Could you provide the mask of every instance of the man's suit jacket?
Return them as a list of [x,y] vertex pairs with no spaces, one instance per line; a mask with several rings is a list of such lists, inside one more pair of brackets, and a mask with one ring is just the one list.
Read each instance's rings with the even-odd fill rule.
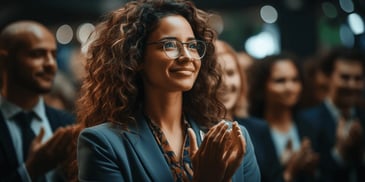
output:
[[[343,166],[339,165],[336,161],[332,152],[336,141],[336,133],[337,125],[338,121],[335,121],[330,111],[324,102],[319,105],[302,111],[300,116],[302,119],[312,123],[320,132],[319,138],[318,138],[320,157],[321,181],[327,181],[336,182],[349,181],[350,177],[350,168]],[[357,176],[357,181],[365,181],[365,169],[364,161],[357,161],[359,164],[355,164],[355,168]],[[364,134],[365,132],[365,114],[364,110],[356,109],[357,118],[360,120],[362,127]],[[365,142],[365,135],[363,141]],[[365,146],[364,142],[363,145]]]
[[[110,123],[105,123],[89,128],[83,130],[79,137],[78,144],[78,154],[77,154],[79,170],[79,181],[101,181],[118,182],[127,181],[131,182],[136,181],[144,181],[167,182],[173,181],[173,177],[170,168],[163,155],[143,115],[139,115],[136,119],[136,124],[129,126],[129,131],[123,131],[114,124]],[[233,181],[248,182],[256,182],[260,181],[260,175],[253,148],[250,138],[246,129],[242,127],[241,129],[246,140],[247,145],[243,163],[237,171],[232,179]],[[187,117],[197,137],[198,144],[201,144],[201,137],[198,125],[192,120]]]
[[[2,113],[0,111],[0,182],[9,181],[21,181],[19,174],[17,173],[17,169],[19,166],[19,162],[17,158],[10,134],[11,131],[9,131],[3,117]],[[51,128],[53,132],[59,127],[68,125],[74,123],[75,119],[74,116],[68,113],[46,106],[46,115],[49,121]]]
[[[274,144],[271,134],[270,128],[267,121],[258,118],[252,117],[246,118],[236,118],[237,121],[244,126],[245,126],[250,134],[255,150],[255,152],[260,169],[262,182],[284,182],[283,176],[283,172],[284,168],[281,164],[276,150]],[[315,139],[318,133],[309,123],[301,121],[300,119],[296,118],[295,121],[299,134],[300,141],[305,137],[306,137],[310,140],[313,148],[317,148],[317,144]],[[296,177],[294,181],[314,181],[313,177],[301,175]]]

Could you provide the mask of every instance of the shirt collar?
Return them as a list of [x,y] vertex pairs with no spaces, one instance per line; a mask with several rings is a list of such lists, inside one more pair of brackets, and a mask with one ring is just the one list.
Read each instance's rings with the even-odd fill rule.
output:
[[[22,111],[23,111],[23,109],[7,100],[0,95],[0,110],[2,111],[2,115],[3,113],[5,119],[8,120],[10,119],[18,113]],[[45,108],[44,100],[41,96],[37,104],[31,110],[35,113],[37,120],[41,121],[46,119]]]

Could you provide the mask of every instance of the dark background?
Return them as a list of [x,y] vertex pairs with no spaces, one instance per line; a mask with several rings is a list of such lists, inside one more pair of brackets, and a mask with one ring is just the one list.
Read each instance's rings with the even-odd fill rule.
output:
[[[309,56],[326,46],[334,46],[338,44],[337,37],[322,38],[319,30],[321,26],[319,20],[323,20],[323,16],[321,12],[321,4],[324,0],[231,0],[194,0],[195,4],[200,8],[205,10],[212,11],[221,12],[229,17],[230,26],[226,26],[220,37],[233,45],[238,50],[243,50],[244,48],[242,43],[250,36],[254,35],[259,30],[263,23],[257,16],[260,7],[264,5],[271,5],[277,8],[279,15],[277,24],[280,31],[281,50],[288,50],[296,53],[300,56]],[[21,19],[31,19],[39,21],[49,26],[54,27],[67,23],[73,25],[84,22],[97,22],[102,15],[112,10],[116,9],[127,1],[123,0],[0,0],[0,29],[10,22]],[[336,18],[325,20],[326,26],[332,28],[338,27],[340,23],[345,21],[347,14],[339,10],[339,14]],[[365,14],[365,0],[353,0],[355,11],[363,17]],[[364,35],[357,35],[355,38],[355,47],[363,48]],[[294,9],[289,7],[289,2],[296,2],[301,4],[300,8]],[[333,3],[340,10],[338,0],[326,0]]]

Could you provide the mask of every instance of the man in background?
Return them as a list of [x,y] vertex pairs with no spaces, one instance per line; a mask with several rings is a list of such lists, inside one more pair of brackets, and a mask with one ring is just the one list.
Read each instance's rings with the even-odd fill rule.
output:
[[60,181],[60,177],[55,169],[64,159],[67,156],[66,147],[71,142],[70,127],[64,128],[62,127],[74,123],[74,118],[72,115],[62,111],[51,108],[45,104],[42,95],[47,93],[51,90],[57,70],[56,55],[56,42],[54,36],[45,26],[33,21],[21,21],[12,23],[3,29],[0,35],[0,71],[1,75],[0,116],[0,181]]
[[302,118],[312,122],[314,126],[320,129],[320,136],[318,139],[320,144],[320,161],[322,181],[345,181],[356,182],[365,181],[365,128],[365,108],[359,107],[359,103],[362,99],[362,94],[364,90],[365,62],[364,54],[353,49],[345,48],[337,48],[330,51],[321,61],[321,71],[326,75],[328,82],[328,94],[326,99],[318,106],[309,109],[303,112]]

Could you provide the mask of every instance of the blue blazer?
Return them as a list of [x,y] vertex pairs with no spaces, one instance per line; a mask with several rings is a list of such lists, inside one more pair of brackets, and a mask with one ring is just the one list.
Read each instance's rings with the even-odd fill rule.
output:
[[[318,139],[320,156],[321,181],[336,182],[349,181],[351,173],[350,172],[351,169],[345,166],[340,166],[333,157],[332,150],[335,144],[336,140],[336,135],[337,121],[335,121],[329,110],[324,102],[319,105],[302,111],[300,116],[302,119],[312,123],[320,132]],[[365,166],[364,161],[357,161],[358,163],[354,164],[354,170],[356,171],[356,175],[357,181],[365,181]],[[356,112],[357,116],[361,123],[363,131],[365,132],[365,110],[363,109],[356,108]],[[365,134],[363,140],[363,147],[365,147]]]
[[[79,170],[79,181],[99,181],[118,182],[129,181],[127,182],[142,181],[169,182],[174,180],[170,168],[163,155],[143,115],[136,116],[137,123],[129,126],[129,131],[123,131],[115,125],[111,123],[106,123],[84,129],[79,136],[77,157]],[[256,182],[260,181],[260,175],[252,143],[247,131],[244,127],[240,127],[243,133],[247,144],[246,153],[242,164],[233,177],[232,181],[249,182]],[[199,127],[195,121],[187,118],[196,134],[198,144],[200,144],[201,140]]]
[[[16,156],[14,146],[11,139],[10,132],[4,120],[2,113],[0,111],[0,182],[16,182],[14,181],[20,182],[21,178],[17,172],[19,162]],[[51,129],[54,131],[59,127],[68,125],[74,123],[75,119],[74,116],[68,113],[46,106],[46,116],[47,116],[51,126]]]
[[[246,118],[236,118],[236,121],[245,126],[250,134],[255,150],[255,152],[260,169],[262,182],[284,182],[283,175],[284,168],[281,164],[279,159],[278,159],[273,140],[271,136],[271,132],[268,123],[264,120],[258,118],[252,117]],[[299,134],[300,139],[303,139],[303,137],[307,137],[311,140],[313,148],[317,148],[316,137],[318,134],[309,123],[301,121],[300,119],[295,118],[295,120]],[[300,175],[293,181],[314,181],[315,179],[309,176]]]

